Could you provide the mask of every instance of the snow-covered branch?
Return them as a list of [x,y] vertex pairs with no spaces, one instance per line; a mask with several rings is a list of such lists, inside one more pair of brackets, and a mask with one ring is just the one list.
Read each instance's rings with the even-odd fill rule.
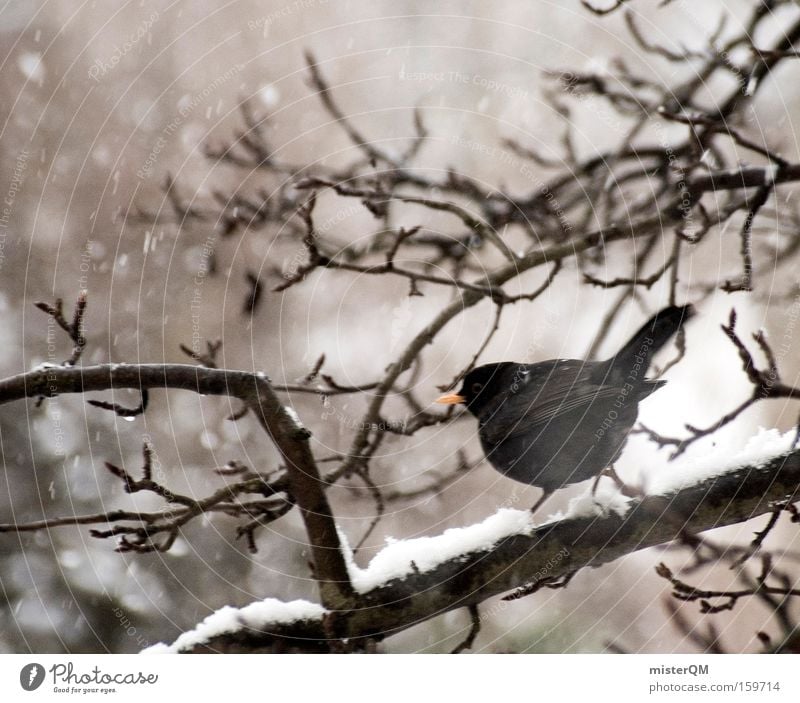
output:
[[793,432],[783,436],[766,431],[730,464],[723,457],[715,468],[708,460],[682,469],[659,483],[659,492],[599,511],[584,499],[566,516],[535,527],[527,511],[503,509],[480,524],[447,531],[441,535],[391,543],[364,570],[349,562],[349,569],[354,587],[359,591],[357,607],[349,611],[324,611],[309,603],[303,606],[300,618],[296,602],[278,607],[272,599],[268,607],[254,604],[240,611],[225,609],[224,617],[216,612],[191,633],[185,634],[170,647],[160,644],[151,651],[329,651],[332,641],[343,641],[356,650],[449,610],[477,605],[487,599],[525,585],[554,583],[587,566],[597,567],[634,552],[671,541],[682,536],[738,523],[773,511],[776,504],[796,501],[800,495],[800,450],[792,449]]

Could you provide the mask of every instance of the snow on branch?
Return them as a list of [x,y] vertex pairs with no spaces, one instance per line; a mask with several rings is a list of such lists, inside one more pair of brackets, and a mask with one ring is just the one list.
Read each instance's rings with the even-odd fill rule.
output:
[[184,633],[171,645],[160,643],[147,648],[143,653],[157,654],[187,651],[204,644],[216,637],[233,635],[243,628],[260,628],[265,622],[278,626],[291,625],[310,620],[319,621],[326,612],[322,606],[303,600],[284,602],[271,598],[256,602],[241,608],[226,606],[216,611],[203,620],[195,629]]
[[[357,592],[355,609],[338,612],[315,610],[313,604],[286,604],[274,611],[276,601],[253,604],[242,611],[227,608],[204,621],[194,632],[184,634],[172,646],[160,645],[154,651],[284,651],[288,650],[317,651],[329,649],[333,641],[346,642],[353,652],[440,613],[463,607],[472,609],[486,599],[525,586],[525,593],[534,593],[538,587],[567,580],[579,569],[599,566],[634,552],[715,528],[742,522],[795,502],[800,496],[800,450],[792,449],[794,433],[781,434],[773,431],[759,433],[736,457],[721,450],[714,466],[712,458],[683,462],[684,466],[658,483],[659,492],[627,501],[627,510],[587,510],[584,498],[576,498],[568,515],[534,527],[527,511],[502,509],[478,525],[449,530],[438,536],[392,542],[363,569],[347,558],[351,581]],[[294,620],[285,615],[302,611]]]

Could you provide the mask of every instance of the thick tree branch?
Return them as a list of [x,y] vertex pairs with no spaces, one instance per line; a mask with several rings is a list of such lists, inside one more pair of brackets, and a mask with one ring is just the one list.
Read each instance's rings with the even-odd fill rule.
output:
[[323,651],[331,638],[382,639],[439,614],[461,607],[470,608],[489,598],[542,579],[550,582],[588,566],[596,567],[643,549],[670,542],[684,535],[736,524],[773,511],[775,502],[794,502],[800,498],[800,451],[796,450],[753,466],[741,466],[667,494],[632,501],[624,517],[614,512],[602,517],[570,517],[504,537],[491,547],[480,548],[448,559],[424,572],[410,568],[407,574],[359,595],[359,609],[338,616],[332,628],[323,624],[324,618],[281,624],[266,622],[220,635],[193,647],[191,651],[251,651],[295,648],[312,651]]
[[315,569],[315,575],[320,584],[323,604],[334,609],[347,605],[352,592],[338,536],[322,481],[308,442],[309,434],[284,408],[264,374],[222,370],[181,364],[106,364],[86,367],[47,367],[0,380],[0,404],[33,397],[52,397],[67,393],[83,393],[121,388],[135,389],[144,392],[155,389],[181,389],[204,395],[217,395],[239,398],[252,411],[281,454],[288,473],[288,490],[300,509],[308,533]]

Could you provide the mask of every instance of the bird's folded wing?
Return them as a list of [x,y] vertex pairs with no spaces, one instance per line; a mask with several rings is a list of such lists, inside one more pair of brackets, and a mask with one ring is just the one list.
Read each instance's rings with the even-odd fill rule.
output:
[[558,378],[554,376],[550,378],[536,391],[531,387],[524,392],[509,395],[493,416],[507,420],[503,423],[488,421],[482,428],[483,437],[490,443],[497,443],[528,431],[533,427],[544,426],[582,408],[587,411],[598,410],[598,406],[619,397],[621,393],[619,386],[598,385],[573,378]]

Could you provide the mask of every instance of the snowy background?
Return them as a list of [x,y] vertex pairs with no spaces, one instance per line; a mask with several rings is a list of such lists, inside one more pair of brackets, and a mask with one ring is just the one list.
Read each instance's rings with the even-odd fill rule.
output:
[[[634,52],[620,16],[598,19],[572,1],[510,0],[495,3],[389,0],[361,3],[339,0],[85,3],[11,0],[0,11],[0,193],[12,193],[0,264],[0,373],[4,377],[70,355],[64,337],[48,350],[47,319],[32,302],[64,297],[68,309],[82,287],[89,295],[87,363],[185,361],[178,344],[220,337],[225,367],[266,371],[275,381],[295,382],[325,352],[327,371],[343,384],[374,380],[447,299],[446,290],[410,298],[404,281],[342,275],[316,277],[282,295],[268,295],[252,321],[240,311],[247,290],[242,267],[290,266],[298,247],[275,248],[269,231],[227,239],[218,250],[219,272],[203,280],[199,315],[191,302],[210,228],[149,225],[134,217],[140,209],[168,209],[161,186],[170,173],[184,198],[208,205],[215,190],[255,189],[260,176],[208,161],[202,146],[227,142],[240,126],[239,105],[244,99],[271,116],[269,137],[285,161],[341,163],[354,153],[308,86],[303,51],[313,51],[343,108],[360,128],[385,148],[401,150],[414,133],[412,111],[419,106],[431,136],[419,159],[422,168],[458,170],[490,183],[525,186],[476,145],[523,137],[540,146],[558,144],[560,124],[541,99],[544,69],[569,67],[600,71],[618,54],[642,69],[649,61]],[[159,641],[171,641],[217,609],[267,598],[317,600],[297,511],[261,531],[255,556],[235,537],[235,524],[221,516],[191,525],[169,554],[121,555],[81,527],[0,537],[0,652],[135,651]],[[149,436],[165,479],[174,490],[206,495],[221,484],[211,470],[235,458],[264,471],[278,460],[252,419],[227,423],[228,407],[217,399],[178,393],[153,393],[149,412],[129,423],[73,397],[0,406],[0,523],[126,507],[154,508],[159,501],[129,497],[101,465],[107,460],[134,472],[141,465],[141,440]],[[653,549],[576,576],[566,591],[544,591],[516,602],[488,602],[477,651],[600,651],[612,640],[635,652],[693,651],[670,624],[660,601],[669,595],[652,568],[664,557]],[[372,469],[383,488],[408,490],[425,485],[430,471],[447,471],[461,446],[475,466],[437,496],[393,505],[356,560],[363,568],[390,538],[425,537],[482,521],[502,508],[527,508],[540,493],[497,475],[482,458],[472,421],[385,441]],[[706,301],[688,331],[688,357],[667,375],[671,383],[643,405],[641,419],[666,434],[680,433],[684,422],[708,425],[750,392],[737,355],[718,328],[735,303],[743,333],[763,325],[780,345],[791,317],[784,304],[720,293]],[[543,300],[510,308],[482,361],[578,357],[584,354],[613,293],[578,286],[579,273],[567,273]],[[430,398],[471,357],[493,313],[482,304],[450,325],[428,352],[418,383]],[[314,396],[296,396],[290,402],[313,434],[317,456],[346,450],[367,401],[347,396],[324,408]],[[658,12],[656,2],[642,2],[640,10],[655,38],[700,45],[716,23],[722,2]],[[386,651],[449,651],[463,636],[465,613],[451,613],[390,638]],[[759,426],[790,428],[797,406],[773,400],[693,450],[686,459],[704,455],[714,442],[739,450]],[[629,480],[655,486],[671,468],[666,453],[637,436],[617,468]],[[322,202],[318,221],[337,242],[355,241],[369,232],[370,217],[350,202]],[[375,509],[364,491],[344,486],[330,491],[338,523],[353,545]],[[721,618],[721,633],[734,649],[747,648],[755,631],[764,627],[763,612],[743,604]],[[766,123],[793,135],[800,95],[766,91],[758,106]],[[575,113],[581,154],[601,149],[611,127],[590,110]],[[645,308],[631,305],[602,350],[609,354],[645,319]],[[705,272],[725,269],[738,253],[709,247],[692,263]],[[793,383],[800,369],[797,341],[790,338],[780,362],[786,383]],[[762,523],[749,523],[719,532],[718,539],[746,541]],[[553,497],[543,512],[556,512],[587,487],[577,486]],[[664,290],[656,286],[645,301],[650,311],[664,304]],[[734,26],[747,4],[725,3]],[[116,401],[136,405],[137,395],[119,394]]]

